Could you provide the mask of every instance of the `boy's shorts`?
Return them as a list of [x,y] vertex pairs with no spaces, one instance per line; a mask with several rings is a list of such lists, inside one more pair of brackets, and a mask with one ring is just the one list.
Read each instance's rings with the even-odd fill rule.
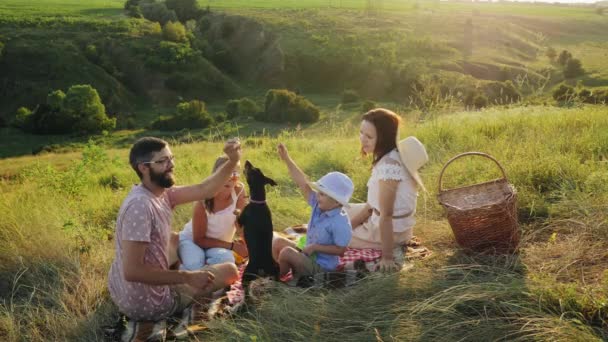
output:
[[325,270],[317,263],[316,262],[316,258],[312,256],[309,256],[301,252],[300,253],[301,256],[307,260],[304,262],[305,272],[306,273],[302,275],[313,275],[318,273],[325,272]]

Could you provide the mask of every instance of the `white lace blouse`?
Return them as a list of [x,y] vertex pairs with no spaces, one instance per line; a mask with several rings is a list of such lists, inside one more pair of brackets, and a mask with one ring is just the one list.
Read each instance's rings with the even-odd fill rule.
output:
[[398,182],[393,212],[393,217],[407,215],[407,217],[399,218],[393,218],[393,232],[403,232],[413,227],[415,223],[415,215],[417,195],[416,183],[407,170],[401,162],[400,157],[396,148],[381,158],[372,169],[372,173],[367,185],[368,189],[367,202],[371,207],[375,209],[370,219],[372,224],[377,227],[379,226],[379,185],[381,180],[393,180]]

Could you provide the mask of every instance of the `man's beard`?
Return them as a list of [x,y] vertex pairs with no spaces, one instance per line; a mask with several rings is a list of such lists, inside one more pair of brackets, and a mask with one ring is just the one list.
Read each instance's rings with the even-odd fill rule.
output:
[[169,171],[168,171],[157,173],[152,169],[150,169],[150,181],[163,188],[169,188],[173,186],[175,182],[175,180],[172,174],[168,175]]

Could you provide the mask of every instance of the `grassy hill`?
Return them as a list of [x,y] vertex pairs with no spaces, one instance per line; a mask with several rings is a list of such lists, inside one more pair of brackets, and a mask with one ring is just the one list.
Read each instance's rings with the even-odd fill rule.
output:
[[[0,327],[0,339],[10,341],[103,340],[102,327],[117,318],[107,291],[107,273],[113,252],[115,219],[121,202],[137,179],[126,161],[129,147],[138,136],[153,135],[168,139],[176,155],[176,174],[180,184],[198,182],[206,176],[226,137],[241,136],[245,156],[280,183],[268,193],[276,230],[306,221],[309,211],[276,154],[276,143],[284,141],[301,167],[314,180],[332,169],[348,173],[355,183],[354,201],[364,201],[370,161],[360,158],[357,137],[362,100],[370,99],[401,114],[405,120],[401,136],[416,135],[426,146],[431,160],[421,172],[430,194],[419,197],[415,233],[434,254],[428,259],[413,262],[411,268],[397,275],[368,277],[351,289],[331,291],[306,291],[282,288],[251,310],[236,317],[213,321],[199,339],[217,341],[321,340],[326,341],[453,340],[590,341],[608,340],[608,236],[606,204],[608,197],[608,119],[606,106],[554,101],[550,91],[564,79],[562,67],[545,56],[547,49],[568,50],[581,61],[586,74],[564,81],[570,85],[592,89],[608,86],[607,45],[608,16],[596,14],[594,7],[541,4],[339,0],[273,1],[208,0],[198,2],[212,11],[191,27],[187,42],[167,43],[159,23],[125,17],[122,1],[3,0],[0,7],[0,119],[10,121],[17,107],[43,103],[49,91],[88,82],[98,89],[109,114],[134,120],[116,131],[91,137],[30,135],[13,128],[0,127]],[[476,150],[488,152],[499,160],[518,191],[518,214],[523,236],[520,254],[494,257],[465,255],[459,250],[436,197],[438,176],[445,162],[458,153]],[[155,118],[173,111],[177,102],[193,98],[205,100],[212,115],[223,113],[226,99],[247,96],[262,104],[268,87],[295,89],[321,108],[321,120],[311,124],[266,124],[246,117],[222,122],[206,129],[163,132],[146,129]],[[444,175],[447,188],[499,177],[496,167],[483,159],[469,158],[453,164]],[[472,89],[491,98],[486,109],[466,111],[465,98]],[[178,231],[191,216],[190,205],[177,209],[172,228]],[[357,90],[361,101],[343,105],[340,98],[345,89]],[[502,93],[506,80],[522,98],[516,103]]]
[[[435,254],[429,259],[413,262],[413,268],[393,276],[368,278],[352,289],[323,292],[283,289],[249,312],[230,319],[214,321],[200,338],[214,340],[390,340],[490,340],[497,339],[583,341],[607,339],[608,279],[606,273],[608,239],[605,205],[608,195],[605,161],[608,150],[608,120],[602,107],[590,106],[568,109],[541,106],[491,109],[476,113],[456,113],[420,123],[407,114],[403,135],[416,134],[427,147],[431,160],[422,173],[430,193],[420,197],[415,232]],[[92,143],[79,153],[3,159],[0,163],[2,170],[7,170],[0,181],[0,206],[6,217],[0,222],[0,288],[4,298],[0,306],[0,332],[10,340],[102,340],[100,326],[111,321],[115,314],[106,290],[106,275],[112,255],[114,222],[119,205],[136,178],[126,163],[127,149],[105,150]],[[520,255],[498,257],[467,256],[459,251],[435,198],[439,171],[450,156],[472,149],[490,153],[502,163],[511,182],[518,188],[519,213],[523,237]],[[308,211],[275,153],[277,141],[285,142],[300,165],[313,179],[331,170],[345,171],[355,180],[355,200],[364,200],[370,161],[358,158],[357,121],[346,119],[333,128],[282,131],[278,137],[244,138],[244,157],[256,163],[280,184],[269,191],[269,200],[276,229],[306,221]],[[222,144],[216,143],[176,144],[173,148],[177,158],[178,183],[199,182],[207,173]],[[491,163],[473,158],[455,164],[445,172],[446,188],[495,178],[499,173]],[[189,205],[178,209],[173,226],[178,231],[191,215]]]
[[[31,108],[44,101],[48,92],[80,83],[91,84],[98,90],[109,112],[119,118],[153,107],[172,107],[181,99],[197,98],[212,103],[223,103],[226,99],[263,92],[270,87],[285,87],[309,94],[337,95],[345,89],[356,89],[362,96],[377,100],[390,100],[425,110],[447,98],[462,102],[467,92],[477,89],[487,95],[491,103],[505,101],[496,99],[491,88],[510,80],[525,100],[541,103],[547,99],[549,89],[564,79],[560,66],[550,62],[545,53],[549,46],[559,52],[565,48],[582,62],[586,75],[566,81],[590,87],[608,86],[608,70],[603,62],[608,52],[604,37],[608,27],[606,16],[596,14],[592,6],[504,3],[497,4],[421,1],[390,1],[368,2],[362,0],[342,1],[202,1],[200,6],[209,6],[212,14],[189,26],[191,34],[186,42],[171,45],[164,41],[159,24],[145,20],[128,18],[122,9],[123,1],[64,2],[49,0],[24,1],[8,0],[0,4],[0,42],[4,44],[0,60],[0,114],[5,124],[11,121],[17,108],[23,106]],[[242,47],[259,35],[267,39],[256,46]],[[210,25],[217,30],[205,30]]]

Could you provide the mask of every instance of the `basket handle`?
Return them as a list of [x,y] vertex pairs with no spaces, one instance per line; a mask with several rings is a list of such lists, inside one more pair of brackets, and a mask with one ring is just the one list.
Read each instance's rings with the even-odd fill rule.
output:
[[456,160],[465,156],[469,156],[474,155],[485,157],[491,160],[498,166],[502,173],[505,180],[507,180],[507,177],[503,167],[500,164],[497,160],[488,154],[481,152],[466,152],[458,155],[452,158],[445,164],[440,173],[439,178],[439,193],[444,192],[442,180],[445,169],[453,162]]

